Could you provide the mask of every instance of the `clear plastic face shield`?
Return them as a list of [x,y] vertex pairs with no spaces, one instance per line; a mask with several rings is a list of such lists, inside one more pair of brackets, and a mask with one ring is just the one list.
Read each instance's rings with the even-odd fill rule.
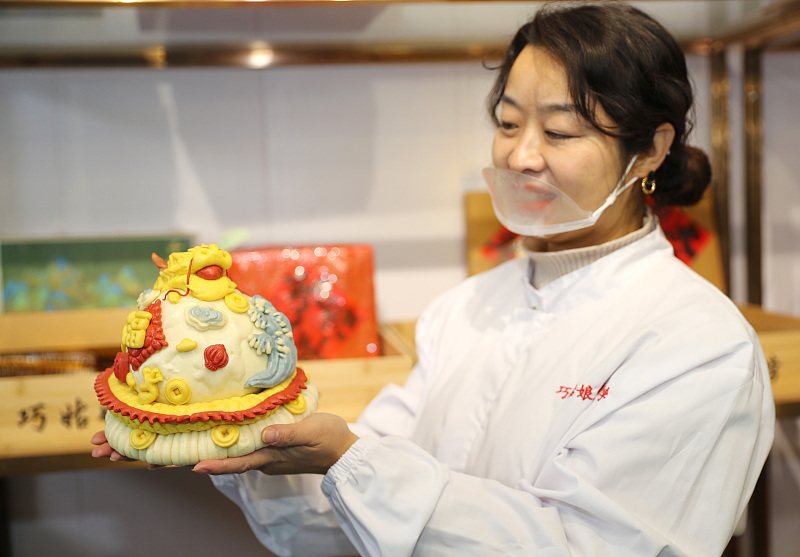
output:
[[510,231],[523,236],[542,237],[587,228],[594,225],[606,209],[614,203],[619,196],[639,178],[633,177],[628,182],[623,183],[638,156],[635,155],[628,164],[616,186],[599,208],[589,209],[581,207],[571,197],[556,186],[536,177],[514,171],[490,167],[483,170],[484,177],[489,187],[495,213],[501,223]]

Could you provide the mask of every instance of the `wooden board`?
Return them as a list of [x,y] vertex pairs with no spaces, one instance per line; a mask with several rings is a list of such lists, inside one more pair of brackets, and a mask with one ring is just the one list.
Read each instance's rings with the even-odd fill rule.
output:
[[380,333],[383,340],[383,353],[385,356],[396,355],[403,355],[407,356],[411,359],[412,363],[416,363],[417,357],[415,342],[415,333],[416,321],[384,324],[380,325]]
[[758,305],[748,304],[742,304],[738,306],[743,315],[759,334],[774,332],[800,331],[800,318],[785,314],[767,311]]
[[403,384],[411,371],[412,363],[406,355],[376,358],[324,360],[310,360],[300,364],[318,388],[320,393],[318,411],[334,413],[341,416],[350,422],[355,421],[369,402],[389,383]]
[[0,353],[40,352],[66,350],[92,350],[114,348],[118,351],[122,335],[122,329],[126,321],[127,315],[135,308],[108,308],[87,310],[68,310],[49,312],[24,312],[0,314]]
[[772,388],[778,417],[800,416],[800,319],[789,315],[768,312],[756,305],[744,305],[739,308],[757,332],[769,367],[772,380]]
[[501,226],[494,213],[489,192],[483,191],[475,191],[466,193],[464,199],[465,205],[466,257],[467,271],[470,276],[492,268],[500,261],[489,260],[483,252],[483,248],[498,230]]
[[712,283],[723,292],[728,292],[725,276],[720,234],[715,214],[713,188],[709,186],[700,202],[693,206],[681,208],[689,216],[710,232],[710,239],[702,251],[695,255],[691,265],[692,269]]
[[104,428],[101,406],[98,402],[93,387],[96,373],[79,372],[66,374],[13,377],[0,378],[0,391],[4,396],[0,409],[0,458],[10,458],[91,452],[90,436]]
[[792,415],[796,416],[800,415],[800,330],[793,331],[771,332],[758,334],[763,347],[772,378],[772,389],[779,415],[783,417]]

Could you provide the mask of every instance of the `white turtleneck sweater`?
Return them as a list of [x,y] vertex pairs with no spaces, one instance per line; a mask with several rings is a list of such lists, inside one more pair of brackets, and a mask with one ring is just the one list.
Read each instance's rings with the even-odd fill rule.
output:
[[542,252],[530,250],[524,247],[524,241],[521,246],[521,251],[530,261],[528,271],[530,283],[537,288],[541,288],[553,281],[565,275],[589,264],[643,237],[653,231],[658,223],[651,211],[647,210],[641,228],[622,237],[599,245],[552,252]]

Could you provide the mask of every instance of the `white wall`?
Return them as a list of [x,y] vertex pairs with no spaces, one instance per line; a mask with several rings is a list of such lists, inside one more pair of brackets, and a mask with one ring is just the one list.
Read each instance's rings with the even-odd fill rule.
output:
[[[762,213],[763,235],[762,239],[763,259],[763,306],[773,311],[800,315],[800,159],[797,147],[797,132],[800,121],[800,54],[795,53],[769,53],[763,57],[762,78],[763,82],[762,103],[764,130],[762,180],[763,186]],[[795,557],[800,554],[800,491],[800,427],[796,420],[780,420],[771,459],[771,510],[772,514],[773,556]]]
[[483,98],[493,76],[478,64],[353,66],[278,69],[261,72],[250,70],[56,70],[0,72],[0,173],[4,182],[0,198],[0,236],[110,236],[178,231],[194,233],[199,242],[224,243],[231,230],[246,229],[248,246],[356,242],[375,244],[379,317],[385,321],[413,319],[434,295],[463,278],[461,197],[464,184],[478,181],[481,166],[487,165],[491,130],[483,111]]
[[765,56],[763,66],[764,91],[763,96],[764,137],[763,152],[763,197],[764,305],[773,310],[800,315],[800,160],[798,156],[798,126],[800,122],[800,54],[795,53],[771,53]]

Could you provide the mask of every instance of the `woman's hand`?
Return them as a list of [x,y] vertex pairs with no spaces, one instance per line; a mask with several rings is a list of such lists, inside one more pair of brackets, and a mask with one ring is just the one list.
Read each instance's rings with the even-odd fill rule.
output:
[[111,447],[106,438],[104,431],[99,431],[93,435],[90,441],[96,446],[92,451],[92,456],[96,458],[108,458],[112,461],[131,461],[132,459],[123,456]]
[[350,447],[359,438],[351,432],[344,419],[333,414],[317,413],[297,423],[273,425],[265,428],[261,434],[262,440],[270,446],[247,455],[219,460],[208,460],[198,463],[192,471],[214,475],[238,473],[256,469],[271,475],[309,473],[324,474]]

